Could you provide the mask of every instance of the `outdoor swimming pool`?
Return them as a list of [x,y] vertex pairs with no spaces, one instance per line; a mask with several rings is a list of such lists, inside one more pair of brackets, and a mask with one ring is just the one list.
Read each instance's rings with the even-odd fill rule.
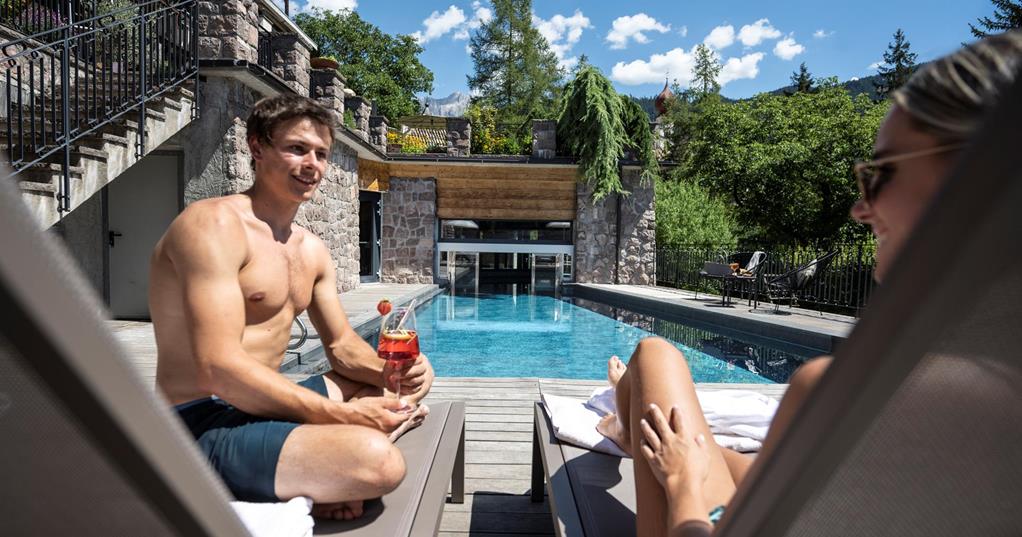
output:
[[807,358],[818,353],[808,349],[781,349],[758,343],[751,343],[734,334],[724,335],[725,331],[691,326],[652,317],[582,299],[528,294],[497,294],[462,296],[442,294],[416,309],[422,352],[430,358],[439,377],[533,377],[579,379],[605,379],[607,358],[615,353],[627,362],[636,344],[644,337],[660,335],[672,341],[687,356],[696,382],[757,383],[786,382],[792,371]]

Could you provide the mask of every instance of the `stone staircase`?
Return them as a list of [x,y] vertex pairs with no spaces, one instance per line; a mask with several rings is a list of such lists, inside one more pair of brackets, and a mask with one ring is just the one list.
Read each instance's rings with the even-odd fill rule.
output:
[[[113,121],[97,128],[72,143],[70,154],[70,210],[75,208],[115,179],[139,160],[136,149],[139,130],[139,114],[136,106]],[[44,227],[50,227],[60,219],[58,196],[63,178],[64,151],[60,149],[41,162],[30,166],[11,177],[17,183],[26,202]],[[145,147],[142,152],[142,157],[160,146],[192,120],[196,103],[193,82],[189,80],[147,102],[145,125]],[[62,113],[59,98],[54,111],[52,101],[36,97],[35,116],[24,106],[19,119],[17,107],[12,107],[12,119],[0,117],[0,150],[4,161],[9,158],[8,121],[16,141],[19,137],[19,130],[28,139],[34,126],[38,137],[43,130],[53,132],[52,114],[56,112],[59,123]],[[117,103],[119,89],[116,84],[118,78],[114,75],[106,80],[115,82],[113,87],[99,88],[94,97],[97,103]],[[22,161],[32,161],[37,157],[26,151]],[[85,129],[88,121],[81,117],[80,125]],[[21,157],[21,149],[15,146],[16,158]],[[76,123],[76,118],[72,116],[71,123]],[[34,117],[34,122],[27,118]]]

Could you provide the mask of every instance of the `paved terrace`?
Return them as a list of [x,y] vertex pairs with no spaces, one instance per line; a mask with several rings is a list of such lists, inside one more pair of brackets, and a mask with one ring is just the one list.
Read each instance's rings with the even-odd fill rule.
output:
[[[447,504],[439,535],[450,537],[482,536],[493,537],[510,536],[523,537],[552,535],[554,531],[547,502],[534,504],[529,501],[533,402],[540,399],[540,392],[584,398],[595,388],[605,385],[600,381],[524,378],[438,378],[426,401],[463,400],[466,404],[466,500],[463,505]],[[668,289],[629,286],[575,285],[576,295],[593,298],[599,293],[612,303],[648,309],[660,308],[666,314],[678,316],[677,307],[712,312],[718,322],[745,324],[744,318],[786,326],[796,326],[805,331],[819,333],[829,341],[834,337],[840,338],[850,330],[854,320],[803,312],[779,317],[748,313],[748,307],[718,308],[711,305],[720,301],[719,297],[703,295],[696,299],[693,293]],[[387,297],[399,304],[416,297],[426,297],[436,293],[436,286],[369,284],[341,295],[342,303],[353,325],[363,333],[374,329],[375,305],[380,298]],[[147,385],[152,386],[155,378],[155,346],[150,323],[111,321],[114,333],[124,345]],[[316,369],[318,340],[314,338],[301,349],[302,363],[293,358],[285,375],[295,380],[303,379]],[[753,389],[776,398],[782,396],[787,385],[731,385],[701,384],[702,389],[738,388]]]

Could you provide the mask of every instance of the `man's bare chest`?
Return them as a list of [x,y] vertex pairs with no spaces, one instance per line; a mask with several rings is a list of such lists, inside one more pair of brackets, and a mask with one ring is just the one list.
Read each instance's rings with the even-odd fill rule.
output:
[[256,251],[239,274],[239,282],[244,298],[248,325],[257,324],[269,319],[285,311],[290,315],[296,315],[306,309],[311,301],[315,277],[315,271],[297,249],[279,245],[262,245],[261,250]]

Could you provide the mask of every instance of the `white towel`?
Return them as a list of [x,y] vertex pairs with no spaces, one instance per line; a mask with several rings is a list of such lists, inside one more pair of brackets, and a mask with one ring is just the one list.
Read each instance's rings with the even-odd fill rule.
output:
[[311,515],[312,500],[305,497],[296,497],[287,502],[273,503],[258,503],[235,501],[230,502],[236,513],[253,537],[312,537],[314,521]]
[[[742,452],[752,452],[760,449],[778,404],[771,398],[748,390],[698,390],[697,396],[717,445]],[[620,456],[626,456],[614,443],[594,429],[601,417],[609,413],[616,413],[615,393],[612,387],[597,388],[587,401],[543,394],[544,401],[548,408],[556,436],[560,439],[593,450]]]

